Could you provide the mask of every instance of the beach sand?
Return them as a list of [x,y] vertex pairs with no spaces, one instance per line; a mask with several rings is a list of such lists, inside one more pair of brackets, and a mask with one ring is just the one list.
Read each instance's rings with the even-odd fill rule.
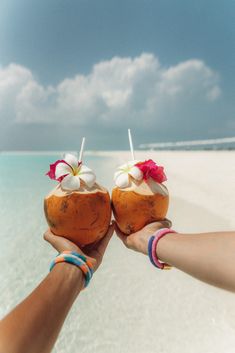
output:
[[[148,258],[125,248],[118,238],[114,236],[106,253],[102,266],[95,275],[88,289],[81,293],[67,319],[53,352],[108,353],[233,353],[235,345],[235,295],[205,284],[175,269],[171,271],[157,271],[149,262]],[[173,221],[173,228],[180,232],[203,232],[225,230],[235,230],[235,152],[136,152],[136,159],[151,158],[165,166],[168,179],[167,186],[170,193],[170,207],[168,217]],[[55,253],[41,239],[41,235],[46,225],[44,221],[39,224],[30,217],[28,223],[24,225],[25,233],[35,231],[38,237],[26,238],[20,237],[9,243],[3,235],[1,239],[8,261],[7,268],[1,275],[0,289],[2,298],[0,307],[2,316],[29,292],[48,271],[48,265]],[[100,166],[99,175],[103,183],[111,190],[113,173],[116,167],[129,159],[130,153],[123,152],[96,152],[96,155],[105,157],[104,164]],[[6,258],[2,253],[0,265],[6,267]],[[27,255],[22,262],[19,254],[25,251]],[[35,213],[39,206],[38,200],[31,212]],[[17,227],[21,227],[18,219]],[[10,231],[10,226],[4,228]]]

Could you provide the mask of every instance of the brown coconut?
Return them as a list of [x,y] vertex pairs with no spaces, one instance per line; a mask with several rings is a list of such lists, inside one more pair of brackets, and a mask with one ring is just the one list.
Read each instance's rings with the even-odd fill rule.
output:
[[169,196],[167,188],[162,184],[157,183],[152,179],[150,178],[146,181],[137,181],[130,177],[130,186],[122,189],[118,187],[115,187],[112,192],[112,205],[114,216],[119,227],[122,232],[128,235],[141,229],[146,225],[155,221],[160,221],[166,218],[169,202]]
[[57,235],[65,237],[80,246],[90,244],[99,240],[106,234],[111,220],[111,212],[110,197],[108,191],[103,187],[95,183],[92,188],[88,188],[86,185],[82,185],[78,191],[65,191],[59,185],[49,193],[44,200],[44,209],[47,222],[52,232]]

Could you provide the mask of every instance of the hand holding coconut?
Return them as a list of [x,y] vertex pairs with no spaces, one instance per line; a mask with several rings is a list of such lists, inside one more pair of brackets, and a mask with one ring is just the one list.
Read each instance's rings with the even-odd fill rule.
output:
[[113,234],[114,228],[114,224],[111,224],[109,227],[107,232],[103,238],[97,242],[86,246],[81,249],[75,244],[69,240],[63,237],[59,236],[59,237],[52,233],[49,228],[44,234],[44,239],[48,242],[60,253],[64,251],[72,251],[86,256],[92,264],[94,271],[96,271],[100,265],[102,261],[104,253],[111,238]]
[[158,222],[154,222],[147,225],[138,231],[131,234],[127,236],[120,230],[117,224],[115,224],[115,230],[117,235],[121,240],[125,246],[129,249],[139,252],[145,255],[148,255],[148,246],[149,240],[154,233],[163,228],[170,228],[172,224],[170,220],[166,219],[162,220],[164,221]]

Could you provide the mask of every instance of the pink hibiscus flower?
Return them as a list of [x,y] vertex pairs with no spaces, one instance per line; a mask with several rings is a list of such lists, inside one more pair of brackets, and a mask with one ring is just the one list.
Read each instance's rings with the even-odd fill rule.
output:
[[56,177],[56,168],[59,163],[63,163],[68,165],[65,160],[57,160],[55,163],[51,164],[50,165],[50,169],[46,174],[50,179],[55,180],[59,182],[61,182],[66,175],[61,176],[57,178]]
[[143,175],[143,179],[146,180],[151,177],[153,179],[157,182],[160,183],[162,183],[167,180],[167,178],[164,172],[164,167],[160,166],[159,166],[152,160],[150,159],[143,162],[140,162],[135,165],[137,167],[142,171]]

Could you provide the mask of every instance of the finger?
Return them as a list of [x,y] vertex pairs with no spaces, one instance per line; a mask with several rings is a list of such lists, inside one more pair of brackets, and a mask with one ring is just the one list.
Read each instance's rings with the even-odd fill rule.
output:
[[49,228],[44,234],[44,239],[49,243],[59,252],[66,250],[66,245],[62,243],[64,243],[63,239],[66,240],[63,238],[58,239],[58,236],[54,235]]
[[127,237],[128,239],[127,235],[124,234],[119,228],[116,222],[115,223],[115,231],[117,235],[126,246],[127,246]]
[[69,240],[61,236],[58,236],[53,233],[49,228],[44,234],[44,239],[48,242],[59,252],[61,252],[67,250],[71,250],[76,249],[76,251],[78,251],[82,253],[81,249],[79,247]]
[[168,219],[166,218],[162,221],[161,222],[161,223],[164,227],[169,228],[172,226],[172,222]]
[[101,239],[99,244],[98,245],[97,249],[99,253],[104,254],[105,251],[112,236],[114,231],[114,223],[112,223],[109,227],[109,228],[105,236]]
[[43,236],[44,240],[45,240],[51,244],[53,246],[54,246],[53,243],[54,245],[56,241],[55,236],[50,229],[47,229]]
[[152,222],[146,225],[143,229],[155,230],[155,231],[160,229],[163,228],[170,228],[172,224],[170,220],[166,219],[165,219],[161,221]]

